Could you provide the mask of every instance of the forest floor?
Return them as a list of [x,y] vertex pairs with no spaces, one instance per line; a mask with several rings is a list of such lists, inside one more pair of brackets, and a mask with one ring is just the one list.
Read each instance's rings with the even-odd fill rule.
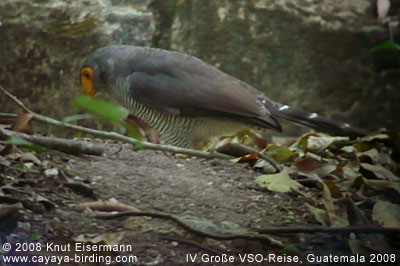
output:
[[[298,192],[284,193],[269,191],[258,186],[255,179],[263,173],[247,165],[219,159],[204,159],[150,150],[133,150],[132,145],[115,141],[94,139],[88,141],[103,145],[105,150],[102,156],[77,156],[54,151],[47,151],[39,154],[20,150],[0,158],[0,167],[6,171],[2,173],[0,199],[3,206],[1,227],[2,233],[2,243],[12,243],[11,252],[2,251],[3,255],[28,255],[30,263],[7,263],[3,260],[2,265],[44,265],[44,263],[32,263],[34,255],[52,259],[63,258],[63,265],[106,265],[107,261],[96,263],[106,257],[115,261],[117,256],[134,262],[117,265],[250,265],[263,258],[257,265],[290,265],[299,264],[288,261],[298,256],[303,264],[310,264],[307,255],[343,255],[349,258],[353,255],[343,243],[339,234],[314,233],[310,234],[261,235],[260,239],[245,236],[234,239],[215,239],[186,228],[169,217],[159,217],[155,215],[103,218],[105,211],[132,210],[143,212],[161,213],[181,218],[194,228],[215,235],[244,235],[258,228],[315,226],[319,224],[307,205],[317,205],[324,193],[316,186],[305,186]],[[76,243],[83,243],[93,249],[102,245],[120,245],[128,250],[111,251],[81,251],[76,249]],[[220,263],[224,259],[233,258],[234,262]],[[277,262],[277,256],[281,256],[287,262]],[[28,243],[41,243],[41,247],[30,245]],[[87,262],[77,264],[85,256]],[[22,249],[19,243],[27,243]],[[48,265],[60,265],[56,262]],[[392,250],[389,244],[388,253]]]

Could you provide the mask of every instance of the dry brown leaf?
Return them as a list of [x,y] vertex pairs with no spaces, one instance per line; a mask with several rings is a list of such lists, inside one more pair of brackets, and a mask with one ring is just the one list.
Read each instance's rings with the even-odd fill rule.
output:
[[[31,113],[20,113],[13,122],[11,126],[11,130],[28,134],[32,134],[32,132],[29,126],[29,122],[32,118],[35,115]],[[5,155],[11,154],[14,150],[14,145],[12,144],[8,144],[0,151],[0,155],[4,156]],[[0,139],[10,139],[8,138],[10,137],[6,136],[5,137],[1,137]]]
[[41,160],[37,158],[37,157],[34,153],[30,152],[24,152],[26,153],[22,153],[20,157],[20,160],[24,162],[32,162],[36,164],[36,165],[40,165],[42,164]]
[[361,175],[359,172],[359,167],[354,165],[348,164],[342,167],[341,166],[341,171],[345,179],[352,179],[356,178]]
[[359,139],[361,140],[358,141],[363,142],[369,142],[377,140],[384,140],[389,139],[389,135],[382,133],[378,133],[380,134],[366,136]]
[[10,144],[8,144],[1,150],[0,151],[0,156],[3,156],[8,155],[12,153],[14,149],[14,145]]
[[302,172],[315,174],[322,178],[326,176],[335,170],[336,170],[337,166],[327,163],[327,162],[310,157],[307,157],[295,163],[295,164],[299,170],[300,171]]
[[349,137],[335,137],[329,136],[322,135],[318,136],[310,136],[308,139],[308,149],[316,153],[318,153],[326,149],[330,146],[335,143],[345,143],[349,141]]
[[400,228],[400,205],[391,203],[386,201],[378,201],[374,206],[372,210],[372,216],[373,220],[386,227],[399,228]]
[[383,167],[378,165],[374,165],[366,163],[360,163],[361,167],[365,169],[374,173],[377,178],[392,181],[399,181],[400,179],[400,178],[395,175],[390,171],[387,169]]
[[331,191],[325,182],[319,177],[315,174],[314,173],[315,178],[323,188],[322,201],[325,207],[326,211],[326,215],[328,226],[340,226],[342,223],[341,219],[336,215],[335,208],[331,194]]
[[18,132],[21,132],[27,134],[32,134],[32,131],[29,126],[29,121],[33,118],[34,114],[30,113],[20,113],[15,120],[11,127],[11,130]]
[[368,150],[364,152],[357,153],[357,154],[361,161],[365,162],[366,160],[367,162],[369,161],[364,158],[369,158],[372,163],[377,163],[380,157],[378,150],[373,148],[373,149]]
[[323,188],[323,190],[322,201],[325,207],[328,220],[329,220],[329,226],[338,226],[338,222],[337,224],[336,219],[337,221],[336,216],[335,209],[331,195],[331,193],[327,185],[321,180],[320,179],[320,184],[322,184]]
[[257,151],[256,153],[254,153],[242,156],[238,158],[232,159],[231,161],[238,163],[248,163],[255,164],[259,158]]
[[[14,119],[0,119],[0,125],[3,125],[0,127],[4,128],[8,128],[9,127],[14,123]],[[6,125],[10,125],[10,126],[6,126]]]
[[344,196],[343,195],[339,187],[333,182],[329,180],[324,180],[325,185],[328,187],[332,195],[339,198],[340,197]]
[[265,149],[267,147],[268,143],[266,139],[259,133],[258,132],[254,132],[253,139],[253,141],[258,148],[261,149]]

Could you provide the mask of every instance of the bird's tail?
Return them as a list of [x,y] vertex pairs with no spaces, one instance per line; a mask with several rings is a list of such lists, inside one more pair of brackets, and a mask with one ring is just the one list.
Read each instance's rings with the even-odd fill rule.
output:
[[274,102],[268,99],[264,103],[270,111],[272,115],[278,118],[287,120],[310,128],[327,133],[331,135],[356,137],[368,135],[368,131],[352,126],[347,123],[338,122],[328,118],[319,115],[315,113],[312,113],[290,107],[289,106]]

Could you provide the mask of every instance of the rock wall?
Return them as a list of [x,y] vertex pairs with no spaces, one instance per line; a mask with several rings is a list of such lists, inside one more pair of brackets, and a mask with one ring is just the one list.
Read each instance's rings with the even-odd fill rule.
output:
[[[311,111],[321,113],[339,120],[351,122],[359,126],[374,129],[381,127],[398,127],[400,121],[397,115],[400,111],[400,86],[400,51],[391,51],[371,52],[371,48],[389,39],[388,31],[376,21],[376,1],[364,0],[343,1],[339,0],[290,0],[216,1],[192,0],[194,1],[178,1],[170,29],[158,43],[167,48],[183,51],[196,55],[263,91],[273,99]],[[399,16],[400,8],[392,3],[392,16]]]
[[[98,48],[113,43],[126,43],[140,45],[151,45],[153,34],[155,30],[152,12],[143,9],[144,1],[136,5],[123,3],[115,5],[110,1],[99,0],[71,1],[42,1],[20,0],[6,1],[0,0],[0,40],[0,84],[14,94],[34,111],[59,119],[77,112],[70,107],[73,97],[80,93],[79,80],[79,73],[82,63],[87,55]],[[0,99],[0,112],[17,112],[18,108],[1,94]],[[48,131],[42,127],[41,130]]]
[[[70,105],[71,99],[80,92],[78,78],[80,67],[87,54],[99,47],[114,43],[145,45],[177,50],[192,54],[245,81],[266,93],[272,99],[371,129],[382,127],[399,127],[400,119],[397,115],[400,111],[400,60],[399,51],[370,52],[371,48],[388,39],[388,31],[376,21],[375,1],[369,0],[342,1],[338,0],[221,0],[217,1],[199,0],[118,0],[46,1],[16,0],[12,1],[0,0],[0,84],[10,90],[35,111],[60,119],[75,112]],[[14,112],[18,109],[0,94],[0,112]],[[391,7],[392,16],[400,15],[398,9]],[[393,28],[394,36],[398,40],[397,28]]]

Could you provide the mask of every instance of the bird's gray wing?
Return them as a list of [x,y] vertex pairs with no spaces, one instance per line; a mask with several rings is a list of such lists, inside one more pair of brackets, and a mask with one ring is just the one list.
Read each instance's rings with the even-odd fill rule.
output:
[[245,83],[213,67],[194,57],[179,53],[154,49],[151,53],[135,62],[134,70],[130,75],[130,94],[136,100],[159,111],[177,115],[211,117],[228,119],[263,127],[282,130],[276,119],[272,117],[270,112],[265,106],[259,96],[254,94],[257,90]]

